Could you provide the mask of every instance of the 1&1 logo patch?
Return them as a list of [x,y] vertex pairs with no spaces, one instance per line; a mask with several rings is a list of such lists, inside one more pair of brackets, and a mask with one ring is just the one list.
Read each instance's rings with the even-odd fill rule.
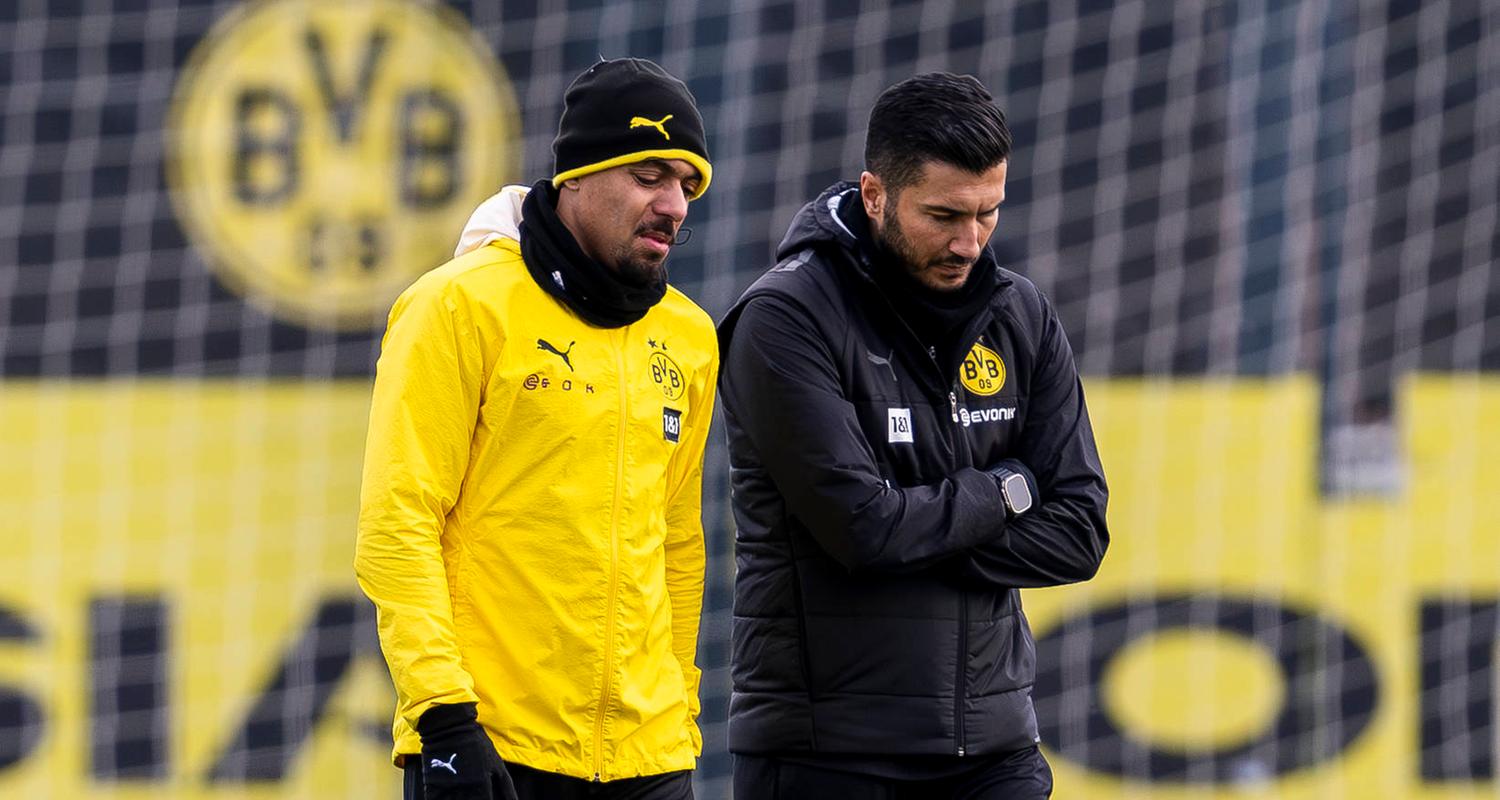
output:
[[910,408],[889,408],[887,429],[888,435],[888,443],[914,443],[913,429]]
[[663,407],[663,431],[664,439],[674,443],[679,442],[681,427],[681,411],[667,407]]

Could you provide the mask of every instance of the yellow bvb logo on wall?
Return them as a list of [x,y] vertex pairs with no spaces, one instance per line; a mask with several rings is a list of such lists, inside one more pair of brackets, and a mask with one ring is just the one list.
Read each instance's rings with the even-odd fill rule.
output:
[[417,276],[448,259],[467,214],[516,171],[518,114],[508,80],[491,52],[455,11],[405,0],[268,0],[233,11],[199,44],[176,87],[168,129],[168,179],[174,207],[193,241],[225,284],[278,317],[312,327],[353,329],[380,326],[393,298]]

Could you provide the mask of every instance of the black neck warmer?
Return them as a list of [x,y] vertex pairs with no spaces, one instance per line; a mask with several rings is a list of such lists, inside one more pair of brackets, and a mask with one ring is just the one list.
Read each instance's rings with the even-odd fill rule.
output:
[[536,183],[523,201],[520,229],[520,249],[526,267],[538,285],[592,325],[605,328],[623,327],[639,320],[664,297],[667,285],[664,271],[660,280],[644,287],[625,282],[615,273],[587,256],[556,212],[557,191],[547,179]]

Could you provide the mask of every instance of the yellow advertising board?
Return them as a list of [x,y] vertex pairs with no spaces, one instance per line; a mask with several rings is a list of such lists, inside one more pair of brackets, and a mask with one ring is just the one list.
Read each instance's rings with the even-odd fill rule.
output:
[[369,394],[368,383],[133,382],[0,384],[0,516],[7,528],[7,579],[0,583],[0,649],[0,691],[23,699],[21,756],[0,769],[0,797],[111,798],[307,798],[399,796],[399,772],[389,765],[389,726],[393,697],[383,663],[360,621],[352,563],[359,476]]
[[[1500,595],[1500,383],[1470,379],[1420,378],[1401,393],[1408,489],[1390,501],[1328,504],[1316,493],[1317,399],[1311,382],[1089,383],[1089,400],[1111,485],[1112,547],[1099,576],[1089,584],[1028,593],[1026,603],[1042,659],[1038,701],[1060,798],[1493,798],[1493,722],[1495,686],[1496,605]],[[0,797],[135,798],[399,797],[399,774],[388,762],[391,691],[350,566],[369,384],[235,381],[6,382],[0,385],[0,518],[6,526],[6,576],[0,587]]]
[[[1060,632],[1086,631],[1093,651],[1092,687],[1056,703],[1082,729],[1091,721],[1128,741],[1122,749],[1061,723],[1048,739],[1060,798],[1286,798],[1474,798],[1495,797],[1497,604],[1500,593],[1500,380],[1426,376],[1407,382],[1400,407],[1406,490],[1395,498],[1346,502],[1321,501],[1317,487],[1317,397],[1312,382],[1174,384],[1115,382],[1090,384],[1089,401],[1111,489],[1110,525],[1114,538],[1099,577],[1085,585],[1029,592],[1024,602],[1039,644],[1039,657],[1078,654]],[[1053,669],[1064,674],[1082,669],[1074,661]],[[1105,626],[1112,620],[1127,628],[1116,636]],[[1300,705],[1305,736],[1294,735]],[[1101,654],[1099,639],[1116,639]]]

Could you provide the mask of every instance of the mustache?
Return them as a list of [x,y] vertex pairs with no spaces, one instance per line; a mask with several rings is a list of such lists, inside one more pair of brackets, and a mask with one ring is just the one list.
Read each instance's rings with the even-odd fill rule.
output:
[[950,267],[959,267],[972,266],[977,263],[977,259],[969,259],[957,256],[952,256],[941,259],[928,262],[925,268]]
[[670,240],[675,240],[677,233],[677,227],[669,217],[659,217],[643,223],[635,231],[636,235],[642,235],[648,233],[658,233]]

